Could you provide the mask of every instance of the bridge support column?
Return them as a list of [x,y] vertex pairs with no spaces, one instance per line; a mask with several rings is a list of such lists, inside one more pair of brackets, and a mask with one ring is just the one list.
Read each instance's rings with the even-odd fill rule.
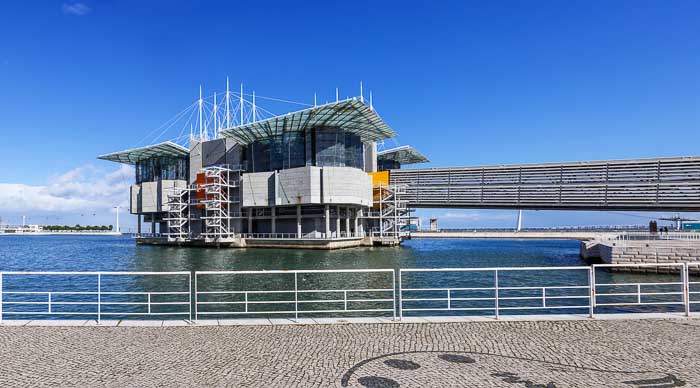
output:
[[517,232],[520,232],[522,228],[522,210],[518,210],[517,225]]

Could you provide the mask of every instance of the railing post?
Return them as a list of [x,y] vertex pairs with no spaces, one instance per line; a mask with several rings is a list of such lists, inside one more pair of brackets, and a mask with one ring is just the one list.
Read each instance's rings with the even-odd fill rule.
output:
[[52,312],[51,304],[52,304],[51,292],[48,292],[48,313],[51,314]]
[[188,315],[190,322],[192,319],[192,274],[191,271],[188,275],[188,307],[189,307],[188,311]]
[[499,287],[498,282],[499,284],[498,277],[498,270],[495,270],[494,273],[495,301],[495,319],[498,320],[499,318]]
[[294,275],[294,287],[295,307],[295,322],[299,321],[298,320],[298,274],[295,270]]
[[248,313],[248,293],[246,290],[244,293],[244,312]]
[[546,308],[546,287],[543,287],[542,290],[542,304],[543,308]]
[[637,283],[637,304],[641,304],[641,283]]
[[3,276],[1,271],[0,273],[0,322],[2,322],[3,308]]
[[687,263],[683,263],[682,269],[683,297],[684,306],[685,312],[685,316],[688,317],[690,313],[689,285],[689,271]]
[[97,305],[98,309],[97,318],[98,325],[101,321],[101,274],[98,273],[97,286],[97,297],[98,301]]
[[347,290],[342,291],[344,292],[344,311],[347,311]]
[[397,270],[393,269],[392,274],[392,292],[393,312],[393,320],[396,321],[396,310],[397,306],[396,297],[396,271]]
[[401,269],[399,269],[398,274],[398,287],[399,291],[398,296],[398,303],[399,319],[401,322],[402,318],[403,309],[402,300],[402,282]]
[[151,292],[147,293],[147,308],[148,308],[147,312],[150,316],[151,312]]
[[594,318],[595,300],[596,296],[595,289],[595,267],[590,265],[589,270],[589,308],[589,318]]
[[195,272],[194,279],[194,318],[195,324],[198,320],[198,293],[197,276],[197,272]]
[[447,292],[447,309],[450,310],[451,308],[451,291],[448,287]]

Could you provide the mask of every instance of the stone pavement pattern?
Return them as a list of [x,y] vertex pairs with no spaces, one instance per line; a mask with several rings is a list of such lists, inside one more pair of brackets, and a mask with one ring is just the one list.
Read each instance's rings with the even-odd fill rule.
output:
[[561,387],[642,387],[647,388],[700,387],[700,319],[504,322],[483,322],[428,324],[376,324],[188,327],[0,327],[0,386],[126,387],[192,387],[196,386],[263,387],[504,387],[512,388]]

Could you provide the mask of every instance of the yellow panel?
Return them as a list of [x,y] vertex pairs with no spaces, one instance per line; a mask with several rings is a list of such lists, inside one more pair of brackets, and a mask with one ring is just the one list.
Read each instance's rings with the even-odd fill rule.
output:
[[373,181],[373,186],[378,186],[382,185],[387,186],[389,185],[389,171],[382,171],[380,172],[373,172],[367,173],[372,177]]

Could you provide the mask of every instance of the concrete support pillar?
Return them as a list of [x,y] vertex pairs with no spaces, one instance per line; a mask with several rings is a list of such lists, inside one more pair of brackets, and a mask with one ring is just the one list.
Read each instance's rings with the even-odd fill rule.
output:
[[340,210],[340,206],[337,206],[336,209],[336,237],[338,237],[339,239],[341,232],[341,225]]
[[518,211],[517,224],[517,232],[520,232],[522,228],[522,210],[520,210]]
[[156,223],[154,218],[152,218],[151,221],[151,233],[154,234],[156,233]]
[[276,233],[276,209],[273,205],[273,207],[271,207],[271,233],[274,234]]
[[346,207],[346,230],[346,234],[349,238],[350,236],[351,231],[350,222],[350,208],[348,207]]
[[249,208],[248,211],[248,233],[253,233],[253,208]]
[[357,209],[355,212],[354,217],[354,232],[356,236],[361,236],[359,229],[359,223],[358,221],[359,217],[359,212],[361,212],[361,209]]
[[[364,236],[364,222],[358,222],[359,229],[359,234],[360,236]],[[358,211],[357,218],[359,218],[363,216],[364,214],[364,209],[360,208]],[[356,220],[357,222],[357,219]]]
[[301,239],[302,237],[302,228],[301,209],[301,205],[297,205],[296,208],[296,212],[297,234],[297,238]]
[[139,213],[139,215],[137,215],[137,235],[140,235],[141,233],[142,217]]
[[325,205],[324,211],[325,227],[325,238],[329,239],[331,237],[330,232],[330,210],[329,205]]

